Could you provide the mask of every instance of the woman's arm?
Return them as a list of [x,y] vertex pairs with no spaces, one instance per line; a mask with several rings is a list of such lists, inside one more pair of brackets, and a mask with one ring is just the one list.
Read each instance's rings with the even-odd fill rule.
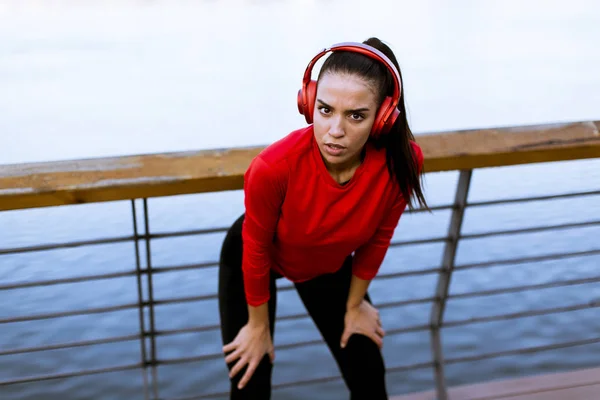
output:
[[249,315],[248,321],[240,330],[233,341],[224,346],[223,350],[226,354],[225,360],[227,364],[233,363],[230,372],[230,377],[236,376],[247,366],[246,371],[238,383],[238,388],[243,388],[248,382],[266,353],[273,363],[275,355],[270,329],[268,307],[271,266],[272,262],[270,251],[285,192],[285,181],[282,177],[281,171],[274,168],[259,156],[254,159],[244,177],[244,188],[246,212],[242,229],[243,248],[242,253],[242,265],[245,293]]
[[347,301],[346,309],[357,308],[362,302],[366,294],[371,281],[369,280],[364,280],[354,275],[352,275],[349,293]]
[[[258,155],[253,161],[244,177],[244,192],[245,216],[242,228],[243,249],[242,256],[242,264],[245,292],[248,305],[252,307],[257,307],[269,301],[270,274],[272,263],[271,253],[277,222],[279,218],[286,188],[285,176],[281,169],[270,165]],[[263,314],[249,308],[251,315]]]
[[356,250],[353,260],[351,282],[348,297],[346,303],[346,311],[344,329],[341,339],[341,347],[345,348],[348,341],[353,334],[361,334],[370,338],[381,348],[383,344],[383,337],[386,333],[381,326],[378,310],[364,299],[371,281],[376,275],[385,256],[395,229],[406,205],[400,194],[383,222],[368,242]]

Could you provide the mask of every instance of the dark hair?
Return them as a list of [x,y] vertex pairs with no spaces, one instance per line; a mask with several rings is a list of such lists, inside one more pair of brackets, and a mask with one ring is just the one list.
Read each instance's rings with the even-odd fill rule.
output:
[[[386,134],[380,135],[376,139],[370,138],[377,149],[386,148],[387,165],[391,176],[395,177],[401,192],[408,205],[412,210],[415,197],[421,207],[428,209],[423,193],[420,175],[418,169],[418,161],[410,143],[414,138],[408,123],[405,107],[404,94],[404,85],[401,84],[401,94],[398,106],[400,114],[390,131]],[[319,73],[318,80],[326,73],[345,73],[358,75],[374,85],[379,94],[378,105],[379,107],[386,96],[392,96],[394,82],[391,74],[387,67],[380,62],[362,54],[346,51],[339,51],[331,54],[325,61]],[[362,43],[372,46],[387,56],[397,68],[402,84],[402,77],[399,65],[395,56],[391,49],[379,39],[372,37]]]

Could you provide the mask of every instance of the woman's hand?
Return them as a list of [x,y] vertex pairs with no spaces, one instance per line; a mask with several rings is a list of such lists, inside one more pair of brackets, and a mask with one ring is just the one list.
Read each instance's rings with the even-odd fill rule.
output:
[[365,300],[363,299],[361,303],[357,306],[347,308],[345,316],[345,328],[341,338],[341,347],[344,348],[352,334],[361,334],[368,337],[374,341],[378,346],[381,349],[383,345],[383,339],[385,332],[382,328],[378,310]]
[[245,365],[249,365],[238,385],[238,389],[242,389],[249,381],[264,356],[267,352],[272,363],[275,358],[274,348],[271,337],[268,323],[266,324],[253,325],[248,322],[239,332],[235,339],[230,343],[223,347],[223,353],[229,353],[225,358],[227,364],[237,360],[237,362],[230,371],[229,376],[231,378],[237,375]]

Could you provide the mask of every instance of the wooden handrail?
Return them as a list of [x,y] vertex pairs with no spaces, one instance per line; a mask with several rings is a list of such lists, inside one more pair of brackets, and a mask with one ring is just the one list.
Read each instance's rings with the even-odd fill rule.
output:
[[[9,210],[165,196],[241,189],[243,184],[243,174],[251,161],[264,147],[252,147],[184,152],[23,164],[0,165],[0,211]],[[423,150],[425,158],[425,172],[432,172],[569,160],[600,157],[600,120],[570,123],[444,132],[419,135],[415,138]]]

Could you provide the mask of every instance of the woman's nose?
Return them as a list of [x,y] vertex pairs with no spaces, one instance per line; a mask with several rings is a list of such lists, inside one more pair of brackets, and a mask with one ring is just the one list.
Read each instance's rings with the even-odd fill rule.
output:
[[343,128],[341,119],[337,117],[335,117],[330,119],[329,134],[334,137],[339,137],[344,135],[344,130]]

